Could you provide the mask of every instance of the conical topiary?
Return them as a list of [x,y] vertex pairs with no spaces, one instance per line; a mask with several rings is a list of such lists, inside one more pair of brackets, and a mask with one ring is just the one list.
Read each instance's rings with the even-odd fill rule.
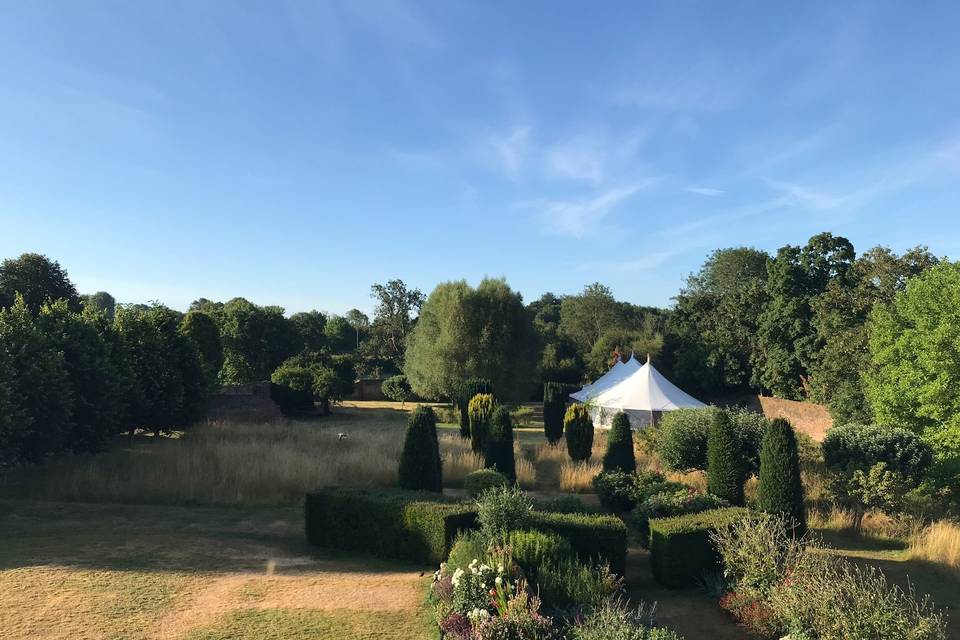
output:
[[489,420],[489,428],[485,447],[484,464],[486,468],[494,469],[508,478],[511,482],[515,481],[516,477],[512,420],[508,408],[499,405],[493,412]]
[[544,387],[543,412],[544,434],[550,444],[556,444],[563,437],[564,419],[568,395],[572,389],[572,385],[556,382],[545,382]]
[[415,409],[409,419],[399,466],[399,486],[404,489],[442,492],[442,469],[436,429],[436,417],[431,407],[421,406]]
[[739,442],[727,412],[716,411],[708,433],[707,452],[707,491],[733,504],[741,507],[744,503],[745,466]]
[[482,393],[474,396],[470,401],[468,407],[468,411],[470,426],[471,449],[476,453],[484,453],[486,441],[489,426],[488,425],[490,417],[495,407],[495,403],[493,395],[488,393]]
[[564,429],[569,457],[574,461],[586,461],[591,457],[594,437],[594,426],[586,406],[578,403],[570,406],[566,411],[564,418]]
[[800,472],[800,462],[795,434],[789,422],[781,418],[773,420],[766,429],[762,441],[760,457],[760,466],[758,490],[758,507],[764,511],[785,516],[792,521],[795,533],[799,536],[806,532],[806,521],[803,489]]
[[607,440],[607,449],[603,458],[603,471],[619,470],[628,473],[633,473],[636,469],[636,464],[633,445],[633,434],[629,418],[622,410],[615,415]]
[[476,394],[483,394],[492,393],[491,383],[487,379],[481,378],[469,378],[462,383],[457,392],[455,400],[458,409],[460,430],[461,437],[466,438],[470,437],[469,408],[469,402]]

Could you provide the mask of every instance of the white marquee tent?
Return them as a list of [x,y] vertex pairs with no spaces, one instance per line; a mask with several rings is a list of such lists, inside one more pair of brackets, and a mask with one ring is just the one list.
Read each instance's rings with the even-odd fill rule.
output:
[[585,386],[578,392],[571,394],[572,398],[581,402],[585,402],[600,392],[617,384],[641,368],[640,364],[632,354],[626,363],[618,359],[614,366],[594,382]]
[[[649,360],[642,366],[638,365],[624,376],[620,371],[625,371],[626,364],[621,368],[615,367],[602,378],[575,394],[571,394],[572,398],[588,404],[595,426],[602,428],[609,428],[615,414],[623,410],[630,418],[632,428],[640,428],[657,421],[662,412],[685,408],[697,408],[706,406],[674,385],[652,366]],[[616,368],[618,377],[607,377],[613,375]],[[606,378],[608,382],[598,386]]]

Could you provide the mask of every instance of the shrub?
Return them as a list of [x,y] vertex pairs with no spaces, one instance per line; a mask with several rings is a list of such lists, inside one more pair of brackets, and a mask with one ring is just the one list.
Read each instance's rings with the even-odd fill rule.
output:
[[567,514],[540,512],[533,512],[530,516],[528,528],[557,534],[568,540],[573,550],[582,562],[607,562],[615,573],[622,575],[625,571],[627,542],[627,531],[623,521],[616,517],[607,515]]
[[312,409],[314,405],[313,388],[314,384],[314,373],[307,368],[287,365],[282,365],[271,374],[271,395],[273,399],[284,413],[288,414]]
[[843,471],[854,469],[868,469],[878,463],[885,463],[890,471],[917,477],[923,474],[933,461],[931,447],[916,434],[904,428],[867,425],[848,424],[835,427],[828,431],[822,445],[826,464],[834,470]]
[[593,567],[585,565],[574,558],[569,557],[556,562],[546,563],[540,566],[537,575],[537,586],[544,605],[548,610],[565,611],[582,608],[591,609],[619,593],[622,588],[622,581],[605,566]]
[[596,510],[587,506],[581,499],[574,495],[564,494],[555,497],[537,500],[535,506],[538,511],[557,513],[568,513],[587,514],[592,513]]
[[482,494],[476,501],[477,519],[483,533],[491,540],[503,540],[510,531],[527,529],[530,522],[533,503],[523,491],[516,487],[495,487]]
[[469,403],[474,396],[480,394],[488,394],[492,393],[492,388],[489,381],[481,378],[472,378],[463,382],[458,391],[455,401],[459,414],[459,420],[461,436],[465,438],[470,437]]
[[574,553],[568,540],[556,534],[537,531],[513,531],[507,536],[506,543],[510,549],[513,559],[522,569],[530,582],[536,582],[540,567],[548,563],[556,564],[566,559],[574,557]]
[[650,534],[651,567],[656,580],[667,587],[686,587],[692,585],[705,574],[717,571],[720,567],[719,556],[711,541],[711,533],[726,523],[744,516],[748,512],[741,508],[726,508],[670,518],[649,520]]
[[777,419],[772,421],[764,436],[760,458],[760,467],[758,491],[758,506],[761,510],[774,514],[781,514],[789,519],[797,535],[803,535],[806,530],[806,520],[803,487],[801,482],[799,454],[793,429],[787,420]]
[[404,489],[442,492],[442,470],[436,428],[436,418],[431,407],[421,406],[415,409],[409,419],[399,465],[399,486]]
[[566,411],[564,418],[564,429],[569,457],[575,461],[586,461],[591,457],[594,437],[594,426],[587,407],[582,404],[573,404]]
[[633,442],[633,433],[627,413],[620,412],[615,415],[607,440],[607,448],[603,460],[603,467],[604,471],[620,470],[625,472],[632,473],[636,470]]
[[477,498],[486,491],[495,487],[505,487],[509,486],[510,482],[505,476],[497,471],[490,469],[481,469],[467,474],[464,480],[464,488],[468,497],[473,498]]
[[557,382],[545,382],[544,387],[543,398],[543,412],[544,434],[549,443],[555,444],[563,437],[564,419],[568,397],[572,389],[571,385]]
[[649,546],[649,519],[664,518],[697,513],[730,506],[728,502],[714,495],[701,493],[692,488],[674,483],[665,483],[673,486],[653,494],[639,502],[636,508],[631,514],[631,521],[637,530],[641,545],[645,547]]
[[714,414],[717,410],[713,408],[703,409],[682,409],[664,413],[661,420],[657,442],[657,454],[669,469],[680,472],[706,469],[707,447],[707,438]]
[[742,453],[729,416],[719,411],[714,413],[714,419],[708,435],[707,458],[707,488],[709,492],[735,505],[742,506],[744,502],[744,493],[745,471]]
[[489,425],[489,419],[495,407],[493,394],[486,394],[476,394],[470,401],[468,407],[470,436],[471,440],[471,449],[476,453],[484,453]]
[[670,630],[651,626],[656,607],[647,611],[642,603],[636,610],[631,610],[621,598],[613,598],[607,600],[584,617],[570,630],[568,637],[572,640],[683,640],[682,636]]
[[455,541],[451,548],[445,564],[445,571],[452,575],[457,568],[466,571],[470,563],[476,559],[483,559],[487,556],[488,541],[479,531],[465,531],[456,537]]
[[413,395],[408,379],[405,375],[397,375],[387,378],[382,385],[382,391],[389,399],[403,403],[411,399]]
[[636,478],[634,474],[618,470],[601,472],[594,477],[592,483],[602,506],[614,512],[622,512],[631,510],[636,505]]
[[494,469],[505,475],[512,482],[516,481],[516,471],[514,455],[514,445],[512,419],[507,408],[499,405],[490,416],[484,454],[484,463],[485,467]]
[[435,564],[444,559],[458,533],[476,527],[476,514],[470,505],[438,501],[434,493],[333,488],[306,495],[305,507],[305,530],[308,541],[316,546],[368,553],[377,557]]

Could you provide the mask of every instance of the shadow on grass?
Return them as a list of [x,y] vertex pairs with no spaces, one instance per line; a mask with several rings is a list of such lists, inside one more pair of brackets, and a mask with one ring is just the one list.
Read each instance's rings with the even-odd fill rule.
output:
[[816,535],[822,538],[827,545],[833,548],[860,551],[903,551],[908,547],[905,541],[857,534],[851,531],[837,530],[812,530]]

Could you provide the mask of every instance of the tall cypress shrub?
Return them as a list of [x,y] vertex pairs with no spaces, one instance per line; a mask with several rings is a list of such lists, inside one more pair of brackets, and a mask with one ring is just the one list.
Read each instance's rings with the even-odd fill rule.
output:
[[565,411],[568,395],[572,387],[568,384],[557,382],[544,382],[543,409],[544,435],[550,444],[556,444],[563,436]]
[[743,506],[744,500],[745,466],[739,440],[729,416],[726,411],[716,411],[708,434],[707,451],[707,491],[737,506]]
[[636,472],[636,464],[633,445],[633,437],[629,417],[622,410],[615,415],[607,441],[607,449],[603,458],[603,471],[619,470],[628,473]]
[[493,395],[488,393],[481,393],[474,396],[470,401],[468,407],[468,411],[470,427],[471,449],[476,453],[484,453],[489,427],[489,419],[495,408],[495,403]]
[[487,394],[492,393],[492,389],[490,381],[482,378],[470,378],[463,382],[455,399],[459,416],[460,433],[461,437],[466,438],[470,437],[469,402],[476,394]]
[[403,489],[442,492],[442,469],[436,429],[436,417],[431,407],[419,406],[414,410],[409,419],[399,466],[399,486]]
[[792,519],[794,531],[798,536],[806,533],[806,524],[803,489],[801,481],[799,456],[795,434],[789,422],[783,419],[774,419],[767,428],[763,437],[760,456],[760,466],[758,492],[758,505],[761,510],[771,513],[782,515]]
[[578,403],[570,406],[566,411],[564,418],[564,429],[569,457],[574,461],[586,461],[591,457],[594,437],[594,426],[586,406]]
[[489,430],[485,448],[484,467],[496,470],[508,478],[511,482],[515,481],[516,477],[512,420],[508,409],[504,406],[499,406],[493,412],[489,420]]

